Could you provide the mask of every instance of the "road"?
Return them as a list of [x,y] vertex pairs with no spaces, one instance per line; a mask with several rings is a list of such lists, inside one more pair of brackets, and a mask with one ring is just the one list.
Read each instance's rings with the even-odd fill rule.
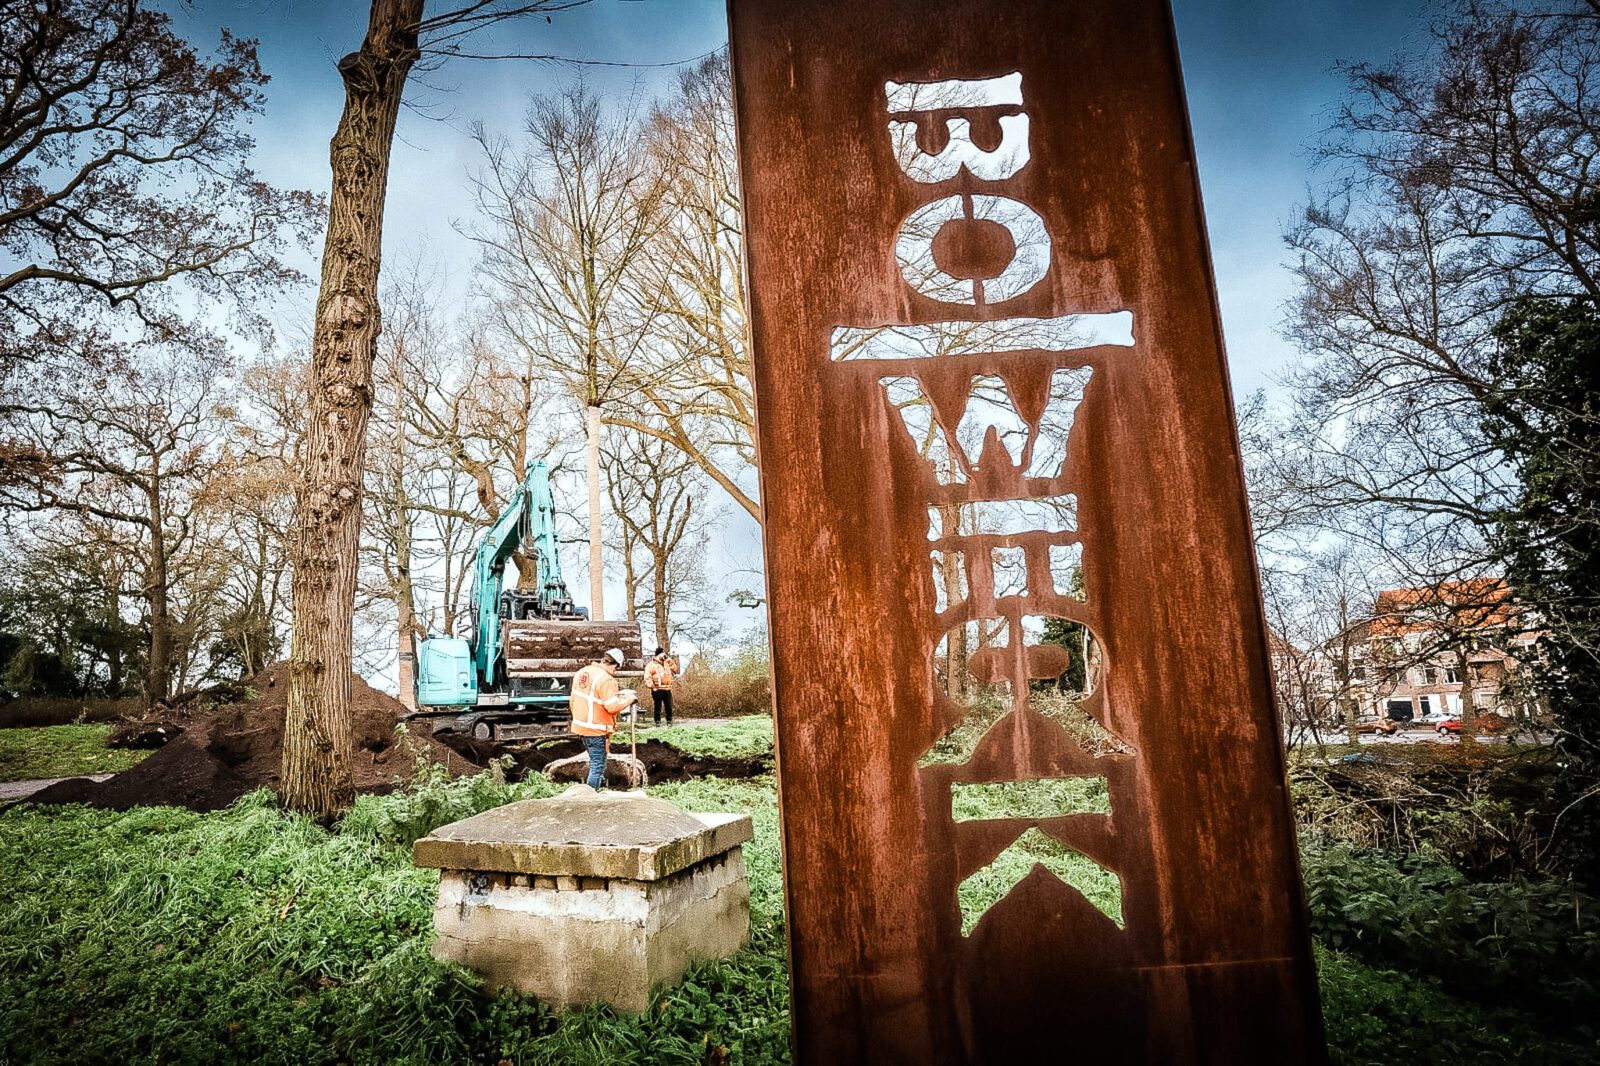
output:
[[[76,779],[74,778],[52,778],[5,782],[0,782],[0,807],[27,799],[33,794],[62,781]],[[109,779],[113,775],[108,773],[77,775],[98,782]]]

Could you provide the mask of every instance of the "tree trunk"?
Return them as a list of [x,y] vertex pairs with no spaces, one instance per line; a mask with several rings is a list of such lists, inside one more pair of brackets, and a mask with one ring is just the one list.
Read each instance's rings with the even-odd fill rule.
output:
[[326,818],[348,807],[354,795],[350,776],[352,632],[367,425],[372,403],[371,376],[380,326],[377,292],[389,156],[406,78],[418,55],[417,32],[425,0],[372,0],[367,36],[359,49],[338,63],[346,92],[345,106],[331,146],[332,192],[313,339],[310,418],[303,473],[297,496],[292,591],[294,609],[281,788],[285,805]]
[[1460,678],[1461,722],[1460,738],[1463,743],[1475,743],[1475,717],[1474,694],[1470,671],[1469,651],[1465,646],[1459,645],[1454,649]]
[[150,527],[151,540],[149,562],[146,575],[146,592],[150,618],[150,641],[146,675],[145,696],[148,701],[164,700],[171,694],[171,672],[172,638],[168,593],[169,579],[164,537],[164,516],[157,484],[150,492]]
[[[967,625],[963,623],[947,635],[946,678],[946,693],[952,700],[960,701],[966,694],[967,650]],[[940,577],[947,606],[953,606],[960,601],[960,563],[957,553],[945,550],[940,557]],[[959,514],[956,506],[947,504],[941,507],[941,528],[946,537],[958,533]]]
[[406,422],[402,406],[404,396],[403,363],[398,357],[394,362],[393,394],[395,399],[392,476],[392,493],[395,504],[394,571],[393,594],[396,610],[397,636],[397,683],[399,700],[410,712],[417,710],[415,680],[417,648],[409,505],[406,489],[407,455]]
[[601,410],[598,405],[591,405],[586,408],[589,545],[590,595],[590,618],[597,621],[605,619],[603,597],[603,560],[601,543],[602,531],[601,525],[600,458]]
[[654,560],[653,586],[654,604],[654,623],[657,647],[669,648],[668,636],[670,620],[670,595],[667,585],[667,568],[669,560],[669,553],[658,549],[653,552]]
[[631,622],[638,621],[638,589],[639,581],[634,561],[635,541],[624,520],[622,548],[624,571],[625,619]]
[[417,709],[415,683],[417,640],[413,584],[410,567],[409,534],[402,533],[396,564],[396,583],[395,594],[398,659],[398,699],[410,712]]

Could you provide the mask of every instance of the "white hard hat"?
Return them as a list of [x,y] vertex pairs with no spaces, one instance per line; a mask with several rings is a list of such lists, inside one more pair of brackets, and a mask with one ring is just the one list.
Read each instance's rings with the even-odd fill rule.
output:
[[604,653],[604,657],[611,659],[619,669],[625,662],[625,654],[621,649],[613,647],[609,649]]

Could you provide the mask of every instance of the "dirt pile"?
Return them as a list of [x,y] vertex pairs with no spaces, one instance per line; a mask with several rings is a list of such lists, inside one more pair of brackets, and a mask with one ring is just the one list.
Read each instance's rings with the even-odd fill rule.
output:
[[[289,686],[287,664],[279,662],[246,682],[256,698],[191,712],[181,724],[161,716],[162,728],[180,724],[182,732],[138,765],[98,784],[84,779],[68,780],[33,795],[32,803],[80,803],[121,811],[135,806],[176,805],[199,811],[217,810],[257,787],[277,787],[281,762],[284,718]],[[351,770],[357,792],[387,792],[413,776],[418,754],[456,773],[474,773],[480,768],[426,734],[426,729],[399,734],[394,730],[404,709],[401,703],[352,676],[352,713],[356,749]],[[130,734],[144,728],[133,722]]]
[[[682,781],[697,777],[712,776],[728,779],[754,777],[772,770],[771,756],[725,757],[690,755],[662,741],[651,739],[638,744],[637,754],[651,784]],[[516,780],[529,774],[543,772],[550,763],[584,754],[583,742],[571,737],[525,743],[503,744],[479,740],[463,733],[440,733],[434,739],[445,743],[475,763],[485,766],[494,758],[509,757],[514,761],[509,777]],[[613,741],[613,758],[632,751],[625,742]],[[556,780],[581,780],[570,775]]]

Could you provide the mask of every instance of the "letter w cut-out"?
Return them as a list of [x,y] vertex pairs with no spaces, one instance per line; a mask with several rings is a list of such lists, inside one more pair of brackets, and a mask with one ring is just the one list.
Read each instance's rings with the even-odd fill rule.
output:
[[1008,456],[1012,467],[1020,465],[1030,434],[1030,427],[1020,414],[1004,380],[995,375],[979,375],[973,379],[966,407],[956,431],[956,438],[966,458],[968,467],[975,472],[981,469],[990,436],[996,438]]

